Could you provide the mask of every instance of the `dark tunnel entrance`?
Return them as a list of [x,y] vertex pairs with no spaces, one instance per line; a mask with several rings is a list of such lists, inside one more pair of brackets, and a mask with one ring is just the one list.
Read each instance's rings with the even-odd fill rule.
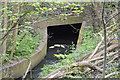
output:
[[77,44],[77,40],[79,35],[79,31],[81,27],[81,23],[77,23],[75,24],[71,24],[63,25],[53,26],[49,26],[47,30],[48,30],[48,47],[53,46],[55,44],[61,44],[72,45],[72,43],[76,45]]
[[79,34],[80,29],[81,27],[81,23],[77,23],[75,24],[60,25],[56,26],[49,26],[47,30],[49,31],[47,31],[48,33],[48,39],[47,50],[47,54],[46,58],[50,60],[48,61],[51,61],[51,56],[53,60],[53,61],[58,59],[53,55],[58,54],[67,54],[71,53],[71,50],[72,52],[71,48],[72,46],[75,50],[77,42]]

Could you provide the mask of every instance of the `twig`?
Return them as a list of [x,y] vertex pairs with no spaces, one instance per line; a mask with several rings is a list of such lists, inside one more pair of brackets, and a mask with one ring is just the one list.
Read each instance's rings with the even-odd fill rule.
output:
[[120,57],[118,55],[116,56],[110,61],[107,63],[109,64],[113,62]]
[[103,37],[102,39],[98,44],[94,51],[89,57],[88,59],[90,59],[95,55],[102,43],[104,39]]
[[80,30],[76,28],[72,25],[70,24],[69,24],[72,28],[76,30],[77,33],[78,31]]
[[[107,41],[107,47],[109,45],[112,40],[113,40],[115,39],[110,39],[108,40]],[[100,45],[99,51],[103,50],[104,46],[103,44],[101,47]]]
[[92,70],[96,70],[100,72],[103,72],[102,68],[101,70],[98,66],[96,66],[90,62],[88,61],[84,61],[76,63],[76,65],[81,66],[86,66],[92,69]]
[[[108,27],[106,27],[106,29],[107,31],[112,28],[112,27],[116,25],[117,24],[114,24]],[[99,33],[101,34],[103,30],[102,29]]]
[[[55,78],[65,75],[63,74],[67,74],[65,70],[66,69],[68,68],[79,67],[77,66],[81,67],[79,66],[88,67],[92,69],[92,70],[96,70],[102,73],[104,71],[101,69],[97,66],[96,66],[88,61],[83,61],[81,62],[77,62],[73,64],[68,67],[64,67],[60,68],[55,71],[51,73],[47,76],[44,78]],[[63,70],[64,70],[64,71],[63,72]]]
[[104,60],[103,59],[98,61],[94,64],[97,65],[103,62]]
[[105,76],[105,78],[109,78],[111,76],[119,74],[117,73],[119,72],[114,72],[112,73],[111,73]]
[[31,66],[31,60],[29,60],[29,64],[24,76],[23,75],[23,80],[25,78]]
[[110,20],[116,16],[120,14],[120,12],[119,12],[115,14],[114,14],[107,20],[105,25],[107,25]]
[[[106,49],[109,51],[110,51],[120,46],[118,44],[114,44],[110,46]],[[97,53],[97,54],[93,56],[95,58],[101,56],[104,52],[104,50],[101,51]]]
[[68,67],[64,67],[60,68],[47,75],[45,78],[48,78],[52,76],[50,75],[53,75],[62,70],[65,68],[66,68]]
[[[97,57],[90,60],[90,62],[93,61],[104,58],[104,56],[100,56],[102,57]],[[118,51],[111,53],[107,55],[107,57],[112,56],[118,53]]]
[[91,59],[96,53],[99,49],[99,48],[101,45],[104,39],[102,36],[102,34],[98,34],[100,35],[102,39],[101,40],[98,44],[94,51],[89,57],[88,59]]

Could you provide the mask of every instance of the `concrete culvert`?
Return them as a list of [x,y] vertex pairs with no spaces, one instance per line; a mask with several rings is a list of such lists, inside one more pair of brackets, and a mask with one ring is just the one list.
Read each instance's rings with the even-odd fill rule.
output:
[[39,76],[45,74],[39,69],[43,67],[43,65],[48,65],[46,64],[55,65],[58,61],[59,63],[59,59],[54,55],[59,54],[57,55],[61,54],[65,54],[66,56],[66,51],[69,55],[71,52],[69,52],[71,45],[75,44],[74,45],[74,48],[76,48],[77,40],[78,40],[79,32],[81,28],[81,23],[77,23],[75,24],[60,25],[54,26],[48,26],[47,29],[48,38],[47,41],[47,54],[45,58],[41,61],[39,65],[34,68],[32,72],[33,73],[32,77],[37,78]]

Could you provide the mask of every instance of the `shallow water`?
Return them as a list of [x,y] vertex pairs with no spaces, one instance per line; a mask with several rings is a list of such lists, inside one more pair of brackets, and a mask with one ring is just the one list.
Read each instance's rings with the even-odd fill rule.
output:
[[51,48],[48,48],[47,53],[47,54],[43,60],[34,68],[29,72],[26,78],[37,78],[42,75],[44,75],[44,74],[41,69],[43,66],[48,64],[51,65],[55,65],[58,61],[59,63],[59,59],[53,55],[58,51],[56,50],[60,50],[61,51],[57,54],[61,53],[59,54],[63,54],[66,52],[64,51],[69,51],[69,47],[68,46],[70,45],[64,45],[68,47],[64,48],[60,47]]

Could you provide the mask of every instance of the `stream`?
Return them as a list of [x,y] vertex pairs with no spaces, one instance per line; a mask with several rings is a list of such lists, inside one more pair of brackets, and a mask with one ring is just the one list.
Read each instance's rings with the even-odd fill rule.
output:
[[[59,59],[53,55],[56,54],[64,54],[65,52],[70,53],[72,53],[70,51],[70,47],[72,44],[70,39],[66,40],[65,39],[65,43],[67,42],[67,44],[60,44],[56,44],[56,42],[57,41],[57,43],[62,43],[59,41],[63,41],[63,40],[55,40],[55,42],[53,39],[53,42],[50,42],[54,44],[50,44],[48,45],[47,54],[43,60],[35,67],[29,72],[26,78],[38,78],[40,76],[44,75],[44,74],[41,69],[44,65],[54,65],[59,62]],[[58,51],[59,49],[59,53]]]
[[[67,51],[67,54],[70,54],[71,52],[70,48],[73,44],[76,45],[77,43],[77,41],[78,37],[81,24],[79,23],[76,24],[66,25],[50,26],[47,28],[48,35],[47,48],[47,54],[43,60],[35,67],[29,72],[26,78],[38,78],[40,76],[44,75],[44,74],[41,69],[41,67],[42,69],[44,65],[54,65],[60,61],[57,57],[54,56],[54,54],[65,54]],[[74,47],[76,47],[75,45]]]

